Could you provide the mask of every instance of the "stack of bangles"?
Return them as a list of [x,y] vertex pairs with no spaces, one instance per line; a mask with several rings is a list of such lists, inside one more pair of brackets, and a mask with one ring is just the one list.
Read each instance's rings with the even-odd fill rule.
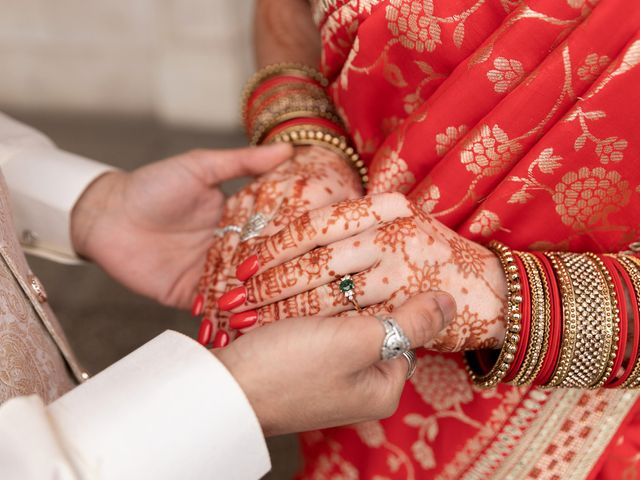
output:
[[490,247],[500,259],[508,282],[505,341],[491,364],[487,351],[465,352],[466,366],[475,385],[489,389],[501,382],[517,385],[533,385],[545,388],[619,388],[628,389],[640,387],[640,361],[639,357],[640,331],[639,305],[640,301],[640,259],[631,253],[597,255],[592,253],[542,252],[525,252],[513,251],[498,242],[491,242]]
[[321,73],[307,66],[295,64],[277,64],[266,67],[255,74],[246,85],[243,97],[243,119],[248,137],[252,145],[266,144],[277,142],[287,142],[297,145],[319,145],[332,150],[349,162],[359,175],[365,188],[368,182],[367,168],[349,141],[342,122],[331,100],[326,92],[328,81]]

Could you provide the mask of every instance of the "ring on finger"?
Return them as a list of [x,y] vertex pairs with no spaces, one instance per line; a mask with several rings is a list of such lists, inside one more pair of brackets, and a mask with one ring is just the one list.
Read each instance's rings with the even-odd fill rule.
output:
[[269,223],[269,219],[263,213],[257,212],[252,215],[244,226],[241,230],[240,235],[240,241],[244,242],[253,238],[257,237],[260,233]]
[[390,316],[377,316],[376,318],[382,323],[385,333],[381,349],[381,360],[388,360],[400,357],[401,355],[409,350],[411,346],[408,338],[403,331],[394,318]]
[[350,275],[346,275],[340,279],[339,288],[349,302],[353,303],[355,310],[359,312],[363,310],[362,309],[359,304],[356,297],[355,290],[355,284],[353,279]]
[[216,228],[214,231],[214,235],[217,236],[222,237],[228,233],[232,232],[240,234],[242,232],[243,228],[237,225],[227,225],[227,226],[220,228]]
[[408,370],[406,376],[406,380],[408,380],[414,375],[417,365],[417,357],[414,350],[409,350],[402,353],[402,356],[407,360],[408,364]]

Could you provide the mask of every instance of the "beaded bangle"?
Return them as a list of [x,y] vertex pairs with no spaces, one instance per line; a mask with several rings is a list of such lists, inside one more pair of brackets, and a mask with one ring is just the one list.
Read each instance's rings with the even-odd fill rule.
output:
[[284,130],[269,138],[269,142],[287,142],[296,145],[317,145],[329,148],[341,156],[346,158],[360,176],[364,188],[366,189],[368,181],[367,168],[353,147],[349,146],[344,136],[339,136],[332,132],[324,130],[312,125],[299,125]]
[[502,381],[506,383],[511,383],[515,384],[514,380],[521,370],[529,343],[531,319],[531,292],[532,280],[526,268],[520,253],[513,251],[514,263],[518,268],[518,273],[523,280],[521,284],[520,294],[522,298],[521,309],[521,319],[520,340],[518,344],[518,349],[514,356],[514,360]]
[[547,303],[549,307],[548,324],[548,344],[544,348],[546,351],[546,355],[537,372],[533,384],[536,385],[545,385],[551,380],[560,351],[560,343],[563,336],[562,311],[561,298],[558,284],[551,261],[544,253],[532,253],[538,260],[542,266],[544,271],[544,276],[548,281],[548,287],[549,299]]
[[[619,353],[619,358],[621,365],[624,363],[626,341],[628,334],[628,327],[626,334],[622,327],[627,323],[624,319],[628,319],[628,313],[631,313],[633,323],[631,349],[629,359],[622,373],[619,377],[613,377],[608,384],[604,384],[608,388],[614,388],[619,387],[624,384],[632,373],[638,355],[640,343],[640,315],[636,291],[640,293],[640,276],[637,276],[635,283],[632,279],[631,274],[627,272],[620,258],[610,254],[611,263],[616,269],[629,295],[630,304],[631,310],[626,310],[626,302],[620,302],[621,317],[621,347]],[[627,316],[623,313],[623,309],[627,311]],[[632,274],[637,274],[633,270]],[[614,372],[616,371],[614,366]]]
[[618,332],[615,351],[616,353],[615,360],[612,365],[611,372],[607,377],[603,383],[605,387],[609,385],[616,379],[623,362],[624,358],[627,340],[627,308],[623,284],[623,278],[619,271],[619,266],[615,260],[608,256],[599,257],[610,276],[614,289],[616,298],[619,299],[618,306],[619,313],[614,331],[617,327]]
[[522,288],[520,276],[511,251],[508,247],[493,240],[488,246],[499,258],[506,276],[508,284],[507,292],[506,331],[504,342],[496,362],[489,372],[485,374],[477,372],[474,368],[474,357],[473,352],[465,352],[465,361],[468,372],[474,384],[483,388],[491,388],[498,384],[504,377],[514,360],[514,356],[517,351],[520,340],[521,324],[521,306],[523,298],[520,293]]
[[245,111],[249,98],[260,84],[273,77],[278,76],[290,76],[313,80],[323,87],[328,87],[328,80],[319,72],[315,69],[306,65],[293,63],[280,63],[264,67],[253,75],[246,84],[242,96],[242,111]]
[[548,302],[548,286],[541,266],[534,255],[527,253],[520,253],[526,270],[531,292],[530,297],[531,304],[530,329],[530,337],[522,367],[512,382],[517,385],[531,384],[542,365],[542,360],[546,352],[545,341],[548,348],[548,336],[549,332],[548,323],[550,310]]
[[604,338],[602,352],[599,356],[598,361],[598,366],[600,370],[600,375],[595,384],[590,387],[595,389],[601,388],[611,375],[614,367],[618,349],[618,343],[620,339],[620,328],[619,330],[620,314],[615,286],[611,275],[600,257],[592,253],[587,253],[586,256],[590,257],[598,269],[604,289],[601,303],[604,307],[605,322],[598,323],[596,332],[599,332]]

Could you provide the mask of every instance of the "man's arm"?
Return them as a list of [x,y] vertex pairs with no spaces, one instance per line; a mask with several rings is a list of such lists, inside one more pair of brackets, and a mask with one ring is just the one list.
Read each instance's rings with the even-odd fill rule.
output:
[[85,190],[96,178],[113,169],[113,167],[76,155],[60,150],[42,133],[0,113],[0,167],[7,183],[10,195],[12,212],[18,236],[25,250],[30,253],[65,263],[78,263],[79,259],[72,246],[70,234],[70,211]]
[[270,468],[269,456],[258,420],[240,387],[222,364],[212,354],[192,340],[178,333],[168,331],[46,407],[37,396],[13,399],[0,408],[0,478],[7,480],[99,478],[116,480],[133,478],[158,480],[218,478],[231,479],[253,479],[262,477]]

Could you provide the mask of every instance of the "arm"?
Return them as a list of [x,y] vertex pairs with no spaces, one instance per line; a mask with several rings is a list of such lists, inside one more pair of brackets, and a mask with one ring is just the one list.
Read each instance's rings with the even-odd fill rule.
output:
[[[269,459],[260,427],[267,436],[340,425],[390,416],[395,410],[406,379],[408,363],[402,358],[380,362],[380,349],[384,332],[379,322],[365,316],[349,319],[316,317],[300,321],[292,319],[243,337],[229,347],[216,352],[217,359],[194,342],[174,332],[165,333],[47,407],[36,397],[14,399],[0,408],[0,477],[9,480],[96,478],[122,479],[137,478],[170,479],[183,478],[259,478],[269,469]],[[450,295],[440,292],[416,296],[396,310],[394,317],[412,345],[420,345],[436,335],[455,316],[455,305]]]
[[112,167],[60,150],[43,134],[0,113],[0,167],[8,185],[13,216],[20,241],[27,252],[65,263],[76,263],[80,261],[73,247],[70,235],[70,212],[86,188],[97,178],[107,172],[112,171]]
[[254,30],[254,46],[257,66],[259,69],[275,63],[299,63],[316,67],[320,61],[320,37],[317,29],[313,22],[309,2],[305,0],[257,0],[255,9]]
[[[269,457],[258,421],[241,389],[220,361],[195,342],[175,332],[166,332],[47,407],[36,397],[15,398],[0,409],[0,476],[5,479],[82,478],[107,478],[112,479],[145,478],[164,479],[187,478],[207,478],[214,470],[219,478],[259,478],[270,469]],[[245,462],[238,461],[240,456],[252,459]]]

